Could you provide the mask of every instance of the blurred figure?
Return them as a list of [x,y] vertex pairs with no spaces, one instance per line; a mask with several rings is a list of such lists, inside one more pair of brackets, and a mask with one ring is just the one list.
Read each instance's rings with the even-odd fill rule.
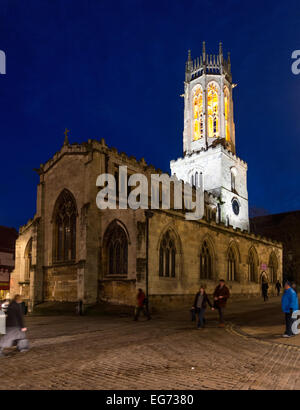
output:
[[224,327],[224,310],[226,306],[227,300],[230,296],[230,293],[228,288],[226,287],[225,282],[222,278],[219,282],[219,284],[216,288],[213,295],[214,299],[214,308],[218,310],[220,324],[219,322],[219,327]]
[[21,352],[25,352],[29,350],[29,343],[26,338],[26,334],[27,328],[25,328],[23,314],[23,310],[21,305],[22,301],[22,297],[17,294],[9,305],[7,310],[6,327],[6,333],[0,340],[0,357],[4,356],[3,352],[3,348],[10,347],[17,343],[17,349]]
[[280,295],[281,285],[279,280],[278,279],[275,285],[275,287],[277,291],[277,296],[279,296]]
[[206,327],[205,326],[205,312],[207,305],[207,304],[214,310],[210,301],[205,291],[205,290],[204,286],[201,286],[198,293],[196,294],[193,307],[192,308],[198,316],[198,320],[197,327],[198,329]]
[[27,315],[28,310],[27,306],[24,301],[21,302],[21,306],[23,314],[23,315]]
[[77,308],[76,311],[77,309],[77,314],[81,316],[82,314],[83,316],[83,301],[80,299],[77,304]]
[[298,300],[297,294],[291,286],[291,283],[287,281],[285,284],[284,288],[284,292],[282,298],[281,305],[282,303],[282,309],[285,314],[285,318],[286,328],[285,332],[283,336],[285,338],[293,336],[292,327],[293,321],[292,316],[293,312],[298,310],[299,309]]
[[151,318],[147,308],[147,302],[145,294],[141,288],[138,289],[137,300],[137,305],[135,309],[135,313],[134,320],[137,321],[141,312],[143,312],[144,316],[146,316],[149,321]]
[[1,305],[1,308],[4,313],[7,314],[7,310],[9,305],[9,300],[5,300]]
[[296,282],[292,282],[291,285],[292,289],[296,292],[297,295],[297,286]]
[[265,302],[268,301],[268,290],[269,286],[267,281],[264,277],[262,283],[262,295]]

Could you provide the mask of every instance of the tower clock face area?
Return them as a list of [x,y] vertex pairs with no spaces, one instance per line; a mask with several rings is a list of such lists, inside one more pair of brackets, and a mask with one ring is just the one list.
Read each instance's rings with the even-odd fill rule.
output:
[[237,200],[235,198],[232,202],[232,208],[235,215],[238,215],[240,210],[240,206]]

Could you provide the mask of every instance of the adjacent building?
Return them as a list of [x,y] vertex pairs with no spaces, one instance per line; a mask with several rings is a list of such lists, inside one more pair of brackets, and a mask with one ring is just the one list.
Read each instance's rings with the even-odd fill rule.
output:
[[256,217],[250,219],[251,230],[255,233],[269,237],[279,241],[283,244],[283,280],[295,281],[299,286],[300,282],[300,211],[293,211],[284,213]]
[[14,268],[15,262],[15,244],[18,234],[15,228],[11,228],[3,226],[0,226],[0,300],[5,298],[9,292],[10,288],[10,275]]

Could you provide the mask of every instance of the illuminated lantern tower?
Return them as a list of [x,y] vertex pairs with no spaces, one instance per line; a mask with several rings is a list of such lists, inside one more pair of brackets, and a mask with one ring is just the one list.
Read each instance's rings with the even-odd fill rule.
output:
[[222,45],[220,42],[218,55],[206,54],[205,42],[203,48],[201,56],[193,60],[189,50],[185,73],[183,151],[184,157],[170,162],[172,175],[176,174],[177,178],[198,187],[203,187],[207,194],[216,199],[212,201],[211,208],[215,208],[216,222],[221,222],[245,230],[249,230],[247,179],[247,164],[236,156],[235,135],[235,127],[233,117],[233,105],[232,92],[233,88],[230,57],[229,52],[226,60],[223,55]]

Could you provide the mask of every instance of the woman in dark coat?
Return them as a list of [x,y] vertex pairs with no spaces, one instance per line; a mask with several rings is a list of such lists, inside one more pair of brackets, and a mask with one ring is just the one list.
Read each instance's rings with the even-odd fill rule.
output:
[[199,292],[197,292],[192,309],[195,309],[196,314],[198,315],[198,320],[197,327],[198,329],[203,328],[204,328],[205,317],[205,312],[207,305],[208,304],[214,311],[214,309],[205,291],[204,286],[201,286]]

